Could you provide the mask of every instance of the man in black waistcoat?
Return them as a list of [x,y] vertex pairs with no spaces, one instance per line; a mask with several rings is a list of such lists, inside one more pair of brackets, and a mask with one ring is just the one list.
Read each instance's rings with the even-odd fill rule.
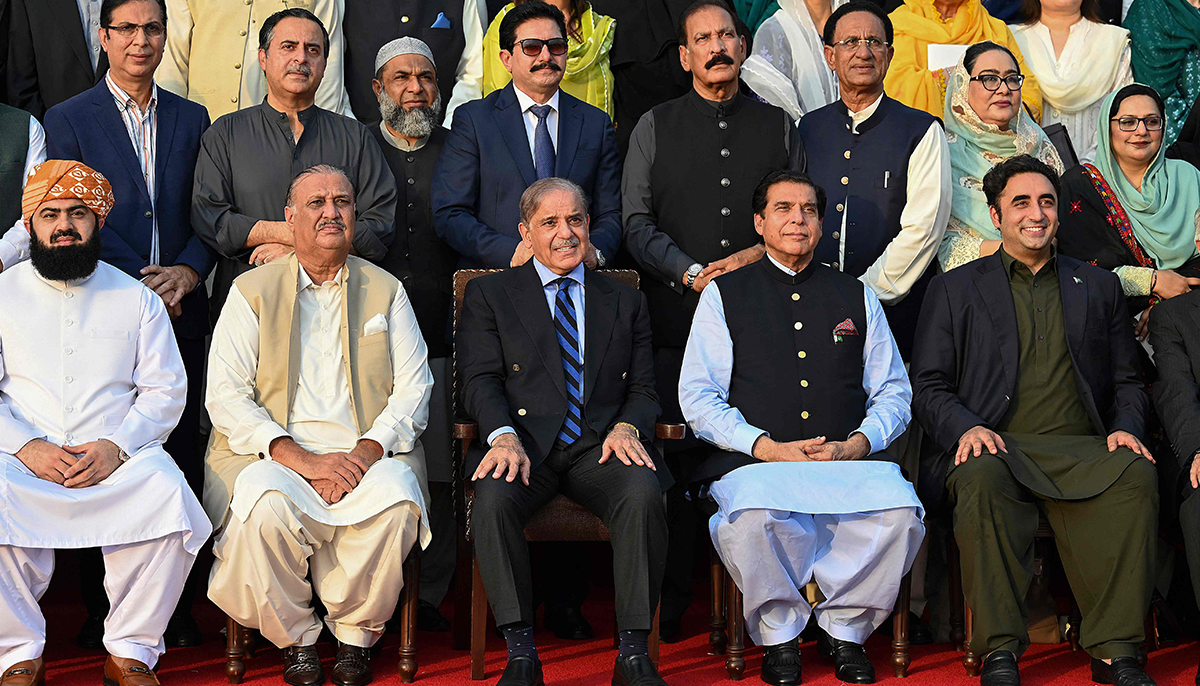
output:
[[445,120],[449,123],[455,106],[481,97],[478,79],[463,79],[467,71],[471,44],[481,46],[485,29],[481,0],[454,0],[446,2],[436,2],[429,0],[358,0],[346,3],[342,19],[343,34],[349,38],[344,45],[344,68],[346,91],[354,117],[364,124],[373,125],[382,119],[372,84],[377,71],[375,65],[376,57],[382,47],[396,37],[413,37],[428,45],[436,64],[441,65],[437,77],[438,92],[446,98]]
[[[700,291],[713,278],[759,260],[765,252],[752,222],[750,197],[755,184],[768,172],[788,167],[790,147],[799,143],[790,117],[781,109],[756,101],[739,92],[738,75],[746,54],[746,39],[738,34],[736,20],[722,0],[697,0],[681,14],[678,29],[680,63],[692,76],[693,88],[686,95],[654,107],[640,119],[631,137],[622,183],[624,248],[636,261],[642,274],[641,286],[648,299],[654,336],[655,371],[664,421],[682,422],[676,390],[684,347]],[[680,485],[668,496],[672,536],[661,618],[663,640],[671,641],[678,635],[680,618],[691,600],[693,514],[683,495],[687,478],[680,478]],[[691,438],[673,443],[667,458],[678,473],[697,460],[688,454],[703,445]],[[799,150],[790,150],[797,159],[804,157]]]
[[646,652],[665,558],[667,528],[662,495],[673,479],[648,442],[659,410],[654,387],[649,315],[645,297],[636,290],[584,268],[589,222],[585,193],[571,181],[550,176],[534,183],[522,194],[520,235],[534,256],[522,266],[472,280],[467,286],[456,341],[464,408],[478,422],[480,441],[466,461],[474,486],[475,552],[490,604],[508,646],[508,663],[500,682],[506,686],[542,686],[542,669],[531,631],[534,614],[531,568],[523,527],[532,514],[560,491],[597,515],[610,530],[620,646],[612,680],[613,686],[665,686]]
[[893,26],[885,13],[872,3],[859,0],[837,8],[824,25],[825,58],[830,69],[837,73],[841,99],[804,116],[797,128],[807,157],[807,171],[829,194],[827,229],[816,249],[816,260],[861,279],[883,302],[890,326],[904,359],[909,360],[916,321],[927,283],[933,277],[935,258],[949,217],[951,189],[949,148],[940,121],[927,113],[903,105],[884,94],[884,80],[892,55]]
[[397,181],[398,193],[394,240],[379,265],[401,280],[416,315],[428,352],[428,360],[434,379],[427,429],[420,438],[426,454],[430,494],[429,517],[434,539],[422,552],[418,627],[423,630],[448,631],[449,623],[437,610],[446,593],[455,565],[455,524],[451,484],[452,451],[450,430],[452,389],[447,377],[451,350],[448,327],[452,296],[452,278],[458,255],[434,233],[429,192],[434,165],[449,132],[439,125],[442,104],[434,55],[428,45],[416,38],[402,37],[383,45],[376,56],[374,77],[371,84],[377,100],[377,114],[382,121],[369,127]]
[[0,104],[0,271],[27,258],[30,237],[21,215],[21,201],[26,178],[35,166],[46,159],[47,149],[44,130],[35,118],[27,112]]
[[[895,464],[872,459],[903,433],[910,419],[911,387],[877,296],[860,282],[814,260],[826,198],[822,189],[803,173],[783,170],[768,174],[753,194],[754,226],[765,240],[766,256],[755,264],[716,278],[700,297],[685,354],[679,389],[683,412],[696,434],[719,448],[696,471],[692,478],[709,485],[719,508],[709,525],[713,543],[744,596],[746,625],[754,642],[765,647],[762,680],[780,686],[801,683],[798,637],[813,613],[821,629],[820,649],[835,660],[837,679],[849,683],[873,683],[876,675],[861,645],[890,616],[902,578],[912,564],[924,534],[920,501]],[[826,598],[812,609],[800,589],[815,578]],[[842,460],[859,462],[835,465],[815,464]]]

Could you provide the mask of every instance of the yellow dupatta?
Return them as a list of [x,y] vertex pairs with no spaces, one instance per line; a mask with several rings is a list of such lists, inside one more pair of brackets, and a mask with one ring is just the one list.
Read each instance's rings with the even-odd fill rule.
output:
[[1015,37],[1003,22],[990,16],[979,0],[965,0],[951,20],[945,22],[931,0],[905,0],[904,4],[889,15],[894,27],[894,56],[885,78],[885,90],[889,96],[909,106],[926,111],[939,118],[943,117],[947,75],[943,71],[931,72],[928,68],[927,49],[929,44],[949,44],[970,45],[983,41],[991,41],[1006,47],[1016,56],[1021,73],[1026,76],[1021,101],[1029,108],[1035,121],[1041,121],[1042,97],[1036,78],[1026,65]]
[[[565,74],[561,83],[562,90],[604,111],[612,118],[614,114],[613,89],[613,78],[610,67],[609,54],[614,39],[616,22],[613,18],[594,12],[590,3],[580,17],[580,32],[582,41],[576,41],[574,37],[569,37],[568,57]],[[511,81],[511,75],[500,60],[499,29],[502,19],[516,4],[510,3],[500,10],[485,33],[484,44],[483,85],[482,92],[484,96],[503,88]]]

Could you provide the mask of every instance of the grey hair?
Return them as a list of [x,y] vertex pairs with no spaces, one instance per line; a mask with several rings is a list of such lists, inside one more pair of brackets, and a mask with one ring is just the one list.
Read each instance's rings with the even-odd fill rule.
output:
[[558,177],[548,177],[539,180],[529,186],[521,195],[519,207],[521,220],[527,227],[531,224],[532,217],[546,196],[553,192],[564,191],[574,194],[580,202],[586,213],[590,203],[589,199],[585,191],[577,184],[567,179]]
[[295,209],[295,200],[294,196],[295,190],[299,183],[305,178],[312,175],[336,175],[342,177],[351,186],[352,197],[354,193],[354,185],[344,170],[338,167],[327,164],[318,164],[305,169],[298,173],[293,179],[288,189],[286,200],[286,206]]

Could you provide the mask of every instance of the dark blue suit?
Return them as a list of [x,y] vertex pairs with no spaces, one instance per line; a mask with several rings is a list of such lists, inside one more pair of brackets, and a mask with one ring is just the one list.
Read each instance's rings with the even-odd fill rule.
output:
[[[103,174],[112,186],[116,202],[101,232],[103,260],[140,280],[140,270],[149,264],[153,216],[151,203],[134,148],[106,81],[50,109],[44,118],[49,159],[77,159]],[[177,338],[203,338],[208,330],[207,293],[203,282],[215,264],[215,253],[198,238],[191,226],[191,204],[193,177],[201,136],[210,124],[205,108],[159,88],[155,183],[161,265],[189,265],[200,277],[202,284],[182,300],[182,314],[173,322]]]
[[[452,130],[437,163],[431,192],[436,232],[463,257],[460,267],[508,268],[519,241],[519,199],[526,188],[537,180],[532,154],[513,83],[485,97],[456,108]],[[555,176],[566,178],[581,186],[590,198],[591,242],[610,261],[616,256],[621,240],[621,206],[620,201],[621,161],[611,120],[603,111],[560,91]]]

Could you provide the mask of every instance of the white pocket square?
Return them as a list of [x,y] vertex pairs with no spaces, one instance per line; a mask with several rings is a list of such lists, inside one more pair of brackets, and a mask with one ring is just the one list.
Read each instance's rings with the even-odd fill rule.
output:
[[387,331],[387,321],[382,313],[376,315],[372,318],[364,325],[363,334],[364,337]]

